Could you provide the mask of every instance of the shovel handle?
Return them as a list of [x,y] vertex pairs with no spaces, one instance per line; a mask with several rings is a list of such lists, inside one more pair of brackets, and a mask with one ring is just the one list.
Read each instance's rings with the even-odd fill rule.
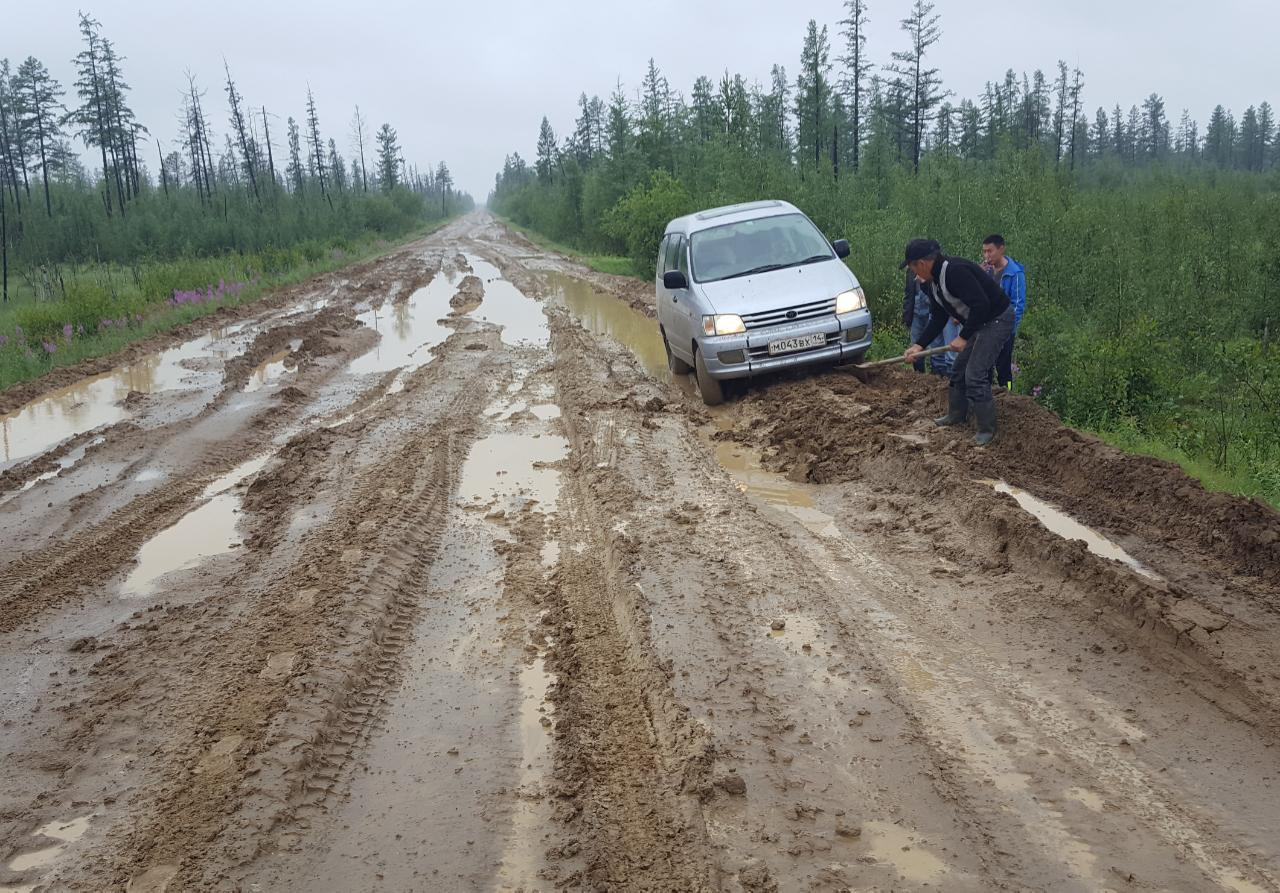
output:
[[[905,361],[905,353],[895,357],[857,365],[854,368],[861,369],[871,369],[890,365]],[[944,346],[927,349],[917,354],[916,358],[921,359],[948,352],[952,349],[948,346]]]

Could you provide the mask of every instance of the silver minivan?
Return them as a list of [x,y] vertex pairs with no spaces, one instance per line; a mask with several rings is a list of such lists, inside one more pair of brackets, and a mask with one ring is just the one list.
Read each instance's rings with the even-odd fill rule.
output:
[[656,274],[657,314],[670,368],[676,374],[694,373],[703,402],[711,406],[724,401],[723,381],[749,377],[800,365],[859,362],[871,344],[872,320],[862,288],[843,260],[850,252],[847,240],[829,242],[807,216],[787,202],[768,200],[711,209],[670,221],[660,244]]

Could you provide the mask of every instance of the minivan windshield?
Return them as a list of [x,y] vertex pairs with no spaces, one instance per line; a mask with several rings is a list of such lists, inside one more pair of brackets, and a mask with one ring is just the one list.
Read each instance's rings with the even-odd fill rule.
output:
[[691,260],[694,279],[699,282],[711,282],[828,260],[835,256],[830,244],[804,215],[797,213],[764,217],[727,224],[694,233],[691,238]]

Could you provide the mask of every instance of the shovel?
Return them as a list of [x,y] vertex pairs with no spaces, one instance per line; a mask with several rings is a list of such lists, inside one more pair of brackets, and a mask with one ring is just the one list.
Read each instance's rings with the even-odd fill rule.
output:
[[[870,379],[870,370],[903,362],[905,358],[905,354],[890,358],[851,366],[850,368],[854,376],[864,383],[868,383]],[[915,359],[922,359],[951,351],[950,346],[944,346],[927,349],[917,354]]]

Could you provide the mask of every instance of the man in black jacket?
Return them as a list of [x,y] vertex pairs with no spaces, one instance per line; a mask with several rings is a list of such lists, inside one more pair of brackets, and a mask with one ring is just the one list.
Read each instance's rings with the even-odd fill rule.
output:
[[904,358],[910,364],[942,330],[950,316],[961,320],[961,332],[949,345],[960,354],[954,360],[949,388],[949,412],[934,422],[940,426],[960,425],[967,421],[969,403],[973,405],[977,426],[976,442],[983,447],[993,441],[996,431],[996,409],[991,387],[990,370],[1014,328],[1014,309],[1000,286],[977,264],[964,258],[945,256],[936,240],[915,239],[907,244],[902,268],[908,267],[924,285],[930,300],[930,320],[924,331],[908,349]]

